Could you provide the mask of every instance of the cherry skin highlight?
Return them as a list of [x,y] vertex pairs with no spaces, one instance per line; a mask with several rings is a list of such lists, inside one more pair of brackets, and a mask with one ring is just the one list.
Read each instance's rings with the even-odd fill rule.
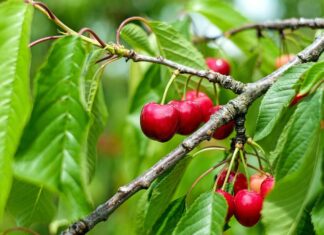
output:
[[[240,173],[238,173],[236,179],[236,180],[234,183],[234,194],[235,194],[244,189],[247,189],[247,180],[244,174]],[[223,171],[220,175],[217,184],[217,188],[221,188],[225,180],[225,179],[227,172],[228,171]],[[229,175],[228,181],[226,182],[231,183],[232,183],[234,179],[235,175],[235,172],[231,171]]]
[[258,173],[251,175],[250,178],[250,186],[251,190],[257,193],[260,193],[260,190],[262,182],[267,178],[267,175]]
[[274,188],[275,180],[273,177],[269,177],[265,179],[261,185],[261,190],[260,190],[261,192],[260,193],[263,198],[265,198],[272,190]]
[[228,220],[233,216],[235,207],[234,202],[234,197],[230,194],[229,193],[224,191],[220,189],[216,190],[216,194],[217,193],[221,195],[225,198],[226,201],[228,206],[227,211],[226,221],[230,221]]
[[[216,129],[213,135],[214,138],[219,140],[227,138],[232,132],[234,129],[235,124],[234,120],[231,120],[231,121],[223,125]],[[212,107],[209,111],[209,117],[213,114],[220,110],[221,109],[221,105],[219,105]]]
[[230,73],[230,65],[227,60],[220,58],[206,58],[206,63],[209,68],[215,72],[217,72],[224,75],[229,75]]
[[246,190],[242,190],[238,192],[234,198],[235,209],[234,214],[239,223],[247,227],[251,227],[255,225],[259,220],[261,216],[261,212],[263,203],[263,199],[260,194]]
[[202,114],[200,109],[198,105],[194,102],[189,100],[184,100],[186,101],[172,101],[168,103],[173,106],[178,112],[179,116],[179,120],[178,124],[177,133],[181,134],[182,135],[188,135],[196,131],[202,121]]
[[201,111],[203,120],[205,122],[209,120],[209,109],[213,107],[213,103],[211,99],[204,93],[202,92],[198,92],[198,96],[196,91],[189,91],[187,92],[186,93],[186,100],[189,100],[195,102],[199,107]]
[[294,59],[295,55],[291,54],[285,54],[281,56],[277,58],[276,57],[275,66],[277,69],[281,67],[289,62],[293,59]]
[[162,105],[152,102],[145,105],[142,110],[140,118],[140,122],[141,128],[144,134],[151,139],[156,140],[161,142],[165,142],[171,139],[176,132],[178,125],[179,115],[177,110],[171,105]]

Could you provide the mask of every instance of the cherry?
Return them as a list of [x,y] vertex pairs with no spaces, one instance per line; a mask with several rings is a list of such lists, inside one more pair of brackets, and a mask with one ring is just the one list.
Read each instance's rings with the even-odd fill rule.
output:
[[267,177],[267,175],[258,173],[251,175],[250,178],[250,186],[251,190],[257,193],[260,193],[260,188],[262,183]]
[[205,122],[209,120],[209,111],[212,106],[213,108],[213,103],[211,99],[204,93],[202,92],[198,92],[198,96],[196,91],[190,91],[186,92],[186,100],[194,101],[199,107],[200,107],[203,118],[204,123]]
[[285,54],[281,56],[277,58],[276,57],[275,66],[277,69],[286,64],[293,59],[294,59],[295,55],[291,54]]
[[234,197],[230,194],[229,193],[224,191],[220,189],[218,189],[217,191],[216,189],[216,193],[220,194],[221,195],[225,198],[226,201],[228,206],[227,211],[226,221],[227,221],[233,216],[235,207],[234,201]]
[[246,190],[242,190],[238,192],[234,198],[235,209],[234,214],[239,223],[245,226],[250,227],[254,226],[259,220],[261,216],[262,205],[263,203],[263,199],[260,194]]
[[[238,173],[236,179],[236,180],[234,183],[234,194],[235,194],[244,189],[247,189],[247,180],[244,174],[240,173]],[[221,188],[224,182],[226,177],[227,171],[223,171],[220,175],[217,184],[217,188]],[[232,183],[235,177],[235,172],[231,171],[229,175],[228,181],[227,181],[228,183]]]
[[198,104],[197,104],[192,101],[187,100],[183,101],[172,101],[168,103],[173,106],[178,112],[179,116],[179,120],[178,124],[177,133],[184,135],[187,135],[193,133],[198,127],[202,121],[202,114]]
[[293,99],[290,104],[290,106],[294,106],[295,105],[299,102],[300,102],[300,100],[307,96],[307,92],[306,94],[297,94]]
[[[231,120],[231,121],[223,125],[216,129],[213,135],[214,138],[217,139],[224,139],[228,137],[232,132],[234,128],[235,124],[234,120]],[[213,114],[217,112],[217,111],[221,109],[221,105],[217,105],[213,107],[209,110],[209,117]]]
[[162,105],[152,102],[145,105],[142,110],[140,118],[141,129],[146,136],[150,138],[161,142],[165,142],[171,139],[176,132],[178,124],[179,115],[177,110],[171,105]]
[[261,187],[261,196],[264,198],[271,192],[274,186],[275,182],[275,181],[273,177],[268,177],[262,182]]
[[217,72],[224,75],[229,75],[230,73],[230,65],[227,60],[220,58],[206,58],[206,63],[209,68],[215,72]]

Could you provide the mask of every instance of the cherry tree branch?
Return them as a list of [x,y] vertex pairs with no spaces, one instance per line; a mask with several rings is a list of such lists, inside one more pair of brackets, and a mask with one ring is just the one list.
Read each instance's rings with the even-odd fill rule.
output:
[[282,31],[286,29],[288,29],[295,30],[300,28],[323,29],[324,27],[324,18],[307,19],[303,18],[290,18],[292,19],[287,19],[274,21],[270,21],[262,23],[255,23],[247,24],[237,28],[224,32],[224,33],[214,37],[198,37],[194,39],[194,42],[203,42],[215,40],[222,37],[228,37],[233,36],[241,32],[248,30],[257,30],[257,31],[260,35],[262,30],[273,30]]
[[178,146],[143,174],[128,184],[121,187],[118,190],[111,198],[101,205],[100,205],[89,215],[71,225],[66,231],[62,232],[62,235],[77,235],[84,234],[91,230],[100,222],[107,220],[110,214],[111,214],[122,204],[129,198],[140,190],[148,188],[154,180],[175,165],[200,143],[205,140],[209,140],[216,128],[241,115],[246,113],[249,107],[255,100],[266,92],[271,86],[286,70],[295,65],[312,61],[316,61],[324,50],[324,35],[321,35],[310,45],[298,54],[292,61],[260,80],[254,83],[248,83],[243,93],[239,95],[221,108],[219,112],[213,114],[208,122],[187,138]]

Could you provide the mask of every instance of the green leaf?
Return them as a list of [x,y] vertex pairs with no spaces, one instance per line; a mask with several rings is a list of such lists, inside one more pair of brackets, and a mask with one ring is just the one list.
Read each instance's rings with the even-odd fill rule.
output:
[[13,175],[12,168],[14,155],[20,139],[22,132],[30,113],[31,108],[30,89],[29,83],[30,53],[28,46],[30,35],[30,30],[32,18],[32,7],[19,0],[0,3],[0,95],[0,186],[1,190],[0,197],[0,219],[1,219],[11,187]]
[[[234,10],[232,6],[224,1],[214,0],[192,0],[188,6],[188,10],[199,13],[206,17],[210,21],[220,29],[223,31],[227,31],[234,28],[238,27],[244,24],[248,23],[248,20],[235,10]],[[247,53],[248,53],[252,45],[256,44],[255,33],[247,31],[236,35],[230,38],[233,42]]]
[[323,81],[324,75],[324,62],[320,62],[318,63],[317,63],[310,68],[305,75],[304,80],[300,88],[299,94],[306,94],[310,91],[312,87],[318,83],[318,82]]
[[293,120],[290,126],[290,128],[287,134],[287,141],[283,147],[283,151],[278,154],[275,175],[277,180],[281,179],[286,175],[296,170],[303,160],[303,156],[313,148],[312,144],[316,141],[320,126],[322,111],[321,111],[323,95],[323,91],[319,91],[312,95],[311,95],[298,105],[296,110],[292,117]]
[[107,105],[106,107],[105,101],[101,79],[104,69],[105,68],[95,63],[99,58],[103,56],[103,50],[92,50],[90,54],[88,55],[86,64],[85,64],[83,73],[84,75],[85,90],[84,91],[87,109],[91,118],[90,123],[90,127],[88,135],[87,146],[87,161],[88,177],[90,181],[94,173],[95,169],[97,154],[97,143],[99,136],[103,131],[107,121],[108,115]]
[[33,224],[38,223],[49,224],[54,217],[56,210],[54,203],[54,199],[53,195],[44,188],[19,180],[14,180],[10,196],[8,201],[7,208],[8,212],[13,215],[18,225],[27,227]]
[[198,69],[206,69],[205,61],[202,55],[195,47],[170,25],[163,22],[151,21],[149,24],[157,39],[160,50],[161,55],[168,59],[182,64],[188,66]]
[[86,61],[86,53],[81,38],[69,36],[56,41],[53,45],[48,58],[36,77],[36,94],[34,106],[30,120],[25,129],[17,154],[15,169],[15,173],[19,178],[23,178],[52,190],[60,193],[60,201],[64,202],[64,206],[66,210],[66,219],[75,219],[89,212],[89,205],[85,189],[86,173],[86,155],[85,157],[89,125],[89,117],[86,108],[86,104],[83,98],[82,71]]
[[259,115],[257,120],[256,129],[256,133],[254,137],[255,140],[259,140],[264,138],[271,133],[276,124],[281,118],[288,107],[292,98],[293,98],[295,94],[295,90],[294,88],[296,83],[304,72],[313,64],[311,63],[309,64],[304,64],[293,67],[285,72],[278,80],[268,91],[265,95],[261,103],[260,108]]
[[146,208],[144,214],[140,217],[144,217],[142,221],[143,225],[143,231],[150,231],[150,230],[168,206],[178,186],[186,168],[190,161],[192,157],[188,156],[177,164],[177,165],[154,181],[152,185],[148,191],[146,197]]
[[296,230],[308,200],[311,189],[312,182],[314,179],[316,168],[320,155],[321,147],[319,135],[319,129],[317,129],[316,137],[316,141],[312,141],[307,143],[311,147],[309,151],[303,153],[303,161],[294,172],[288,175],[281,180],[277,181],[274,190],[272,191],[264,202],[262,213],[262,220],[266,227],[267,234],[272,235],[291,235],[296,234]]
[[135,49],[140,49],[145,51],[151,55],[155,54],[149,42],[147,33],[139,26],[135,24],[131,23],[124,26],[120,34],[123,40],[125,40],[127,44],[128,44]]
[[219,235],[223,234],[223,228],[227,211],[227,204],[224,198],[220,195],[213,192],[208,192],[199,196],[194,202],[179,222],[173,234],[174,235],[200,234],[209,235]]
[[323,221],[324,213],[324,192],[322,192],[315,205],[311,213],[311,219],[315,229],[316,233],[316,234],[320,235],[324,234],[324,219]]
[[185,211],[185,201],[186,197],[181,197],[171,203],[157,221],[153,227],[153,228],[150,233],[152,235],[159,235],[172,234],[178,222],[181,218],[183,214]]

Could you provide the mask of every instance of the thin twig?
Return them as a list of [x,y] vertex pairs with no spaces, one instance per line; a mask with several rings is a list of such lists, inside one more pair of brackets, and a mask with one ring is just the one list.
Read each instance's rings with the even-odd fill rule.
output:
[[50,40],[54,40],[64,37],[60,35],[56,35],[54,36],[50,36],[44,37],[34,41],[29,44],[29,47],[32,47],[40,43]]

